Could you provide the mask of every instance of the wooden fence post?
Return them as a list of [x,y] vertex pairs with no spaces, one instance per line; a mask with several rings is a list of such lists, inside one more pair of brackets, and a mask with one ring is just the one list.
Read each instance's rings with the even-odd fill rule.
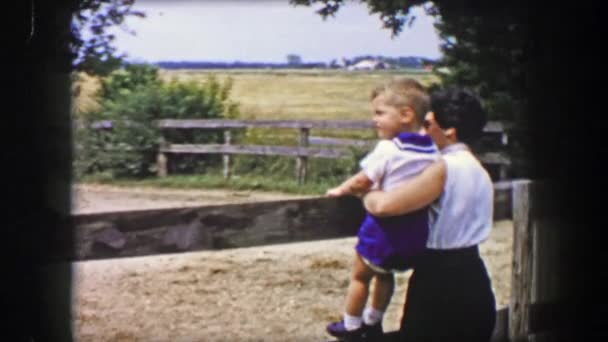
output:
[[506,180],[508,176],[508,174],[507,170],[508,166],[504,164],[501,164],[499,167],[499,180]]
[[157,154],[157,173],[158,177],[166,177],[168,173],[168,160],[167,155],[163,152],[163,148],[167,148],[165,147],[169,146],[161,132],[160,144],[159,145],[159,150]]
[[527,180],[513,182],[512,193],[513,225],[514,225],[512,270],[510,303],[509,306],[509,341],[513,342],[518,341],[528,341],[532,282],[532,262],[534,257],[532,246],[533,241],[532,228],[533,218],[530,217],[531,189],[531,182]]
[[[307,163],[308,157],[306,156],[298,156],[296,160],[296,176],[297,180],[300,185],[306,182],[307,167]],[[309,147],[309,128],[300,128],[299,141],[298,147]]]
[[[510,167],[504,164],[500,164],[499,169],[499,180],[503,180],[507,179],[508,175],[508,168]],[[506,147],[508,144],[508,136],[507,134],[504,130],[501,135],[501,144]]]
[[[224,154],[223,157],[223,175],[225,179],[229,179],[231,177],[232,171],[231,173],[232,162],[230,154]],[[230,130],[225,130],[224,133],[224,145],[230,145],[231,143],[231,134]]]

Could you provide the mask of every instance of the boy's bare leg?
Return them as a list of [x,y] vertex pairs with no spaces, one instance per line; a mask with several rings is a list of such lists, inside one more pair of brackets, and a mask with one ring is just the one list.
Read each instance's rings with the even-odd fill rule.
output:
[[348,289],[346,299],[346,308],[345,312],[349,315],[354,316],[361,316],[368,297],[370,281],[375,274],[363,261],[357,252],[354,257],[350,283]]
[[384,312],[387,308],[390,302],[394,289],[394,277],[393,273],[388,273],[384,274],[380,273],[377,273],[374,278],[375,279],[374,284],[373,291],[370,299],[371,301],[371,307],[377,310]]

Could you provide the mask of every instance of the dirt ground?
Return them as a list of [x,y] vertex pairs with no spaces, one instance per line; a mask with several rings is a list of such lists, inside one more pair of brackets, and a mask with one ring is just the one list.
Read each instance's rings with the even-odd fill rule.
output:
[[[322,341],[329,339],[324,330],[326,323],[340,317],[349,276],[349,271],[355,238],[317,241],[236,249],[80,262],[73,263],[74,277],[74,334],[77,341]],[[304,196],[277,194],[234,192],[228,191],[124,189],[112,187],[87,185],[75,187],[73,212],[78,213],[125,210],[286,199]],[[495,223],[490,239],[481,245],[481,252],[491,275],[498,305],[507,305],[509,296],[511,267],[512,221],[501,221]],[[397,274],[397,287],[384,320],[385,330],[397,330],[409,273]]]

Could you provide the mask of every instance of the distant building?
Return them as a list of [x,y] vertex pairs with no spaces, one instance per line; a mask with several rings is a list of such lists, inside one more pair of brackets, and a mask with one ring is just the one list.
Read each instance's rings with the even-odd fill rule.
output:
[[335,59],[331,61],[330,66],[330,67],[334,68],[338,68],[342,69],[347,67],[348,65],[348,60],[345,58],[343,57],[337,60]]
[[359,70],[373,70],[386,69],[390,67],[387,63],[377,60],[371,60],[367,59],[369,60],[363,60],[353,65],[347,67],[347,70],[352,70],[350,71]]
[[437,69],[437,72],[441,74],[451,74],[451,70],[449,68],[445,67],[441,67]]

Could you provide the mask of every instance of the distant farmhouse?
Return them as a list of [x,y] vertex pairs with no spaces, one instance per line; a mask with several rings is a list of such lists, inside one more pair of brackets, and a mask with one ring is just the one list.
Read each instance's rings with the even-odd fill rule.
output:
[[376,59],[365,59],[347,67],[347,70],[351,71],[362,70],[374,70],[387,69],[391,66],[387,63]]

